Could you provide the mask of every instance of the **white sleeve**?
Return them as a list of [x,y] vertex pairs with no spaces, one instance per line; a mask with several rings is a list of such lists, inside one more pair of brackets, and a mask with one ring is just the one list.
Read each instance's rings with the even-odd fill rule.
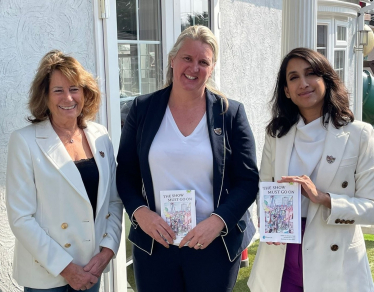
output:
[[347,194],[338,194],[330,193],[331,201],[331,211],[324,206],[323,216],[327,223],[327,224],[342,225],[339,220],[349,221],[347,225],[353,224],[374,225],[374,144],[374,131],[371,125],[365,125],[361,133],[358,158],[355,175],[355,193],[351,196]]
[[16,131],[11,135],[8,147],[8,156],[6,182],[6,201],[8,218],[10,226],[16,238],[43,267],[51,274],[55,276],[59,275],[64,268],[73,260],[72,256],[68,253],[44,231],[35,219],[34,215],[37,209],[37,192],[34,180],[34,166],[28,143],[20,133]]

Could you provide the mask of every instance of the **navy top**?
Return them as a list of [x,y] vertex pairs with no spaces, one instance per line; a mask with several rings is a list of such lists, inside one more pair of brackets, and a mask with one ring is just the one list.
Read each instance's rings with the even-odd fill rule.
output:
[[93,158],[79,160],[74,162],[81,175],[82,180],[84,184],[85,188],[93,209],[94,218],[95,220],[96,212],[97,198],[99,178],[99,174],[97,166],[94,158],[92,157]]

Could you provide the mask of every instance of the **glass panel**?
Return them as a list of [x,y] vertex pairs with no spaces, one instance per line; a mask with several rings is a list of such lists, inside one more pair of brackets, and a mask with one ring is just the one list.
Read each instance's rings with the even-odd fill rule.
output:
[[139,36],[140,40],[153,40],[157,41],[161,40],[160,15],[161,17],[160,8],[160,1],[156,0],[149,0],[145,1],[139,1]]
[[210,27],[210,0],[191,0],[187,1],[181,1],[181,32],[188,27],[194,25],[202,25]]
[[162,72],[162,65],[161,46],[153,44],[140,44],[140,55],[141,61],[140,59],[141,77],[141,94],[145,94],[153,92],[161,88],[163,75]]
[[337,26],[337,40],[342,41],[346,41],[346,30],[347,28],[343,26]]
[[326,58],[327,56],[327,50],[325,49],[317,49],[317,53],[318,52],[325,56]]
[[116,0],[117,18],[117,36],[119,40],[137,40],[136,6],[136,0]]
[[317,47],[327,47],[327,26],[325,25],[318,25],[317,28]]
[[335,70],[338,74],[342,82],[344,82],[345,61],[345,51],[335,51],[334,56],[334,68]]
[[139,95],[139,89],[138,66],[138,60],[137,44],[118,44],[119,69],[119,73],[120,89],[121,97],[134,96]]

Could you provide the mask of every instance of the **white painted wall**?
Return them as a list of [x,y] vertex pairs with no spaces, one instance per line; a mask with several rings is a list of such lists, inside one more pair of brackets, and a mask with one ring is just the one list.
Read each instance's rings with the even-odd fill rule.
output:
[[260,161],[264,140],[264,129],[270,117],[268,109],[268,102],[272,95],[281,59],[282,0],[220,0],[221,15],[220,44],[221,79],[220,88],[228,97],[239,101],[244,104],[250,124],[256,140],[257,154],[258,161]]
[[24,0],[0,0],[0,7],[0,136],[0,292],[6,292],[21,291],[11,276],[14,239],[8,224],[5,203],[5,180],[7,149],[8,140],[11,132],[26,125],[28,92],[29,86],[39,62],[43,55],[52,49],[58,49],[70,54],[79,60],[85,68],[91,72],[96,72],[95,60],[93,0],[50,0],[46,1]]
[[[265,135],[265,127],[270,118],[268,103],[272,96],[281,59],[282,8],[282,0],[220,0],[221,17],[220,42],[220,88],[228,97],[242,102],[245,106],[247,116],[256,140],[257,160],[260,165]],[[251,210],[253,219],[257,224],[256,207]]]

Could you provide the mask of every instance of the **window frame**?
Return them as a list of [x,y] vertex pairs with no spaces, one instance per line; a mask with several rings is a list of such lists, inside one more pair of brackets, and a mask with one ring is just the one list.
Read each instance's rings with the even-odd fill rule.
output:
[[[334,38],[335,42],[335,46],[338,47],[343,46],[347,46],[348,44],[348,23],[343,21],[337,20],[335,20],[334,30],[335,34]],[[345,40],[339,40],[337,39],[338,35],[337,30],[338,32],[338,27],[344,27],[345,29]]]
[[[317,25],[327,25],[327,35],[328,33],[327,40],[327,56],[326,56],[330,63],[335,70],[335,51],[345,51],[344,66],[343,78],[342,81],[346,83],[348,63],[348,22],[331,18],[330,19],[326,18],[322,18],[317,20]],[[342,26],[346,27],[346,41],[337,41],[337,26]]]
[[327,54],[326,58],[329,60],[332,65],[333,63],[333,51],[331,48],[333,47],[333,43],[332,36],[333,38],[332,24],[332,20],[330,19],[318,19],[317,24],[318,25],[322,25],[327,26],[327,45],[326,50]]

